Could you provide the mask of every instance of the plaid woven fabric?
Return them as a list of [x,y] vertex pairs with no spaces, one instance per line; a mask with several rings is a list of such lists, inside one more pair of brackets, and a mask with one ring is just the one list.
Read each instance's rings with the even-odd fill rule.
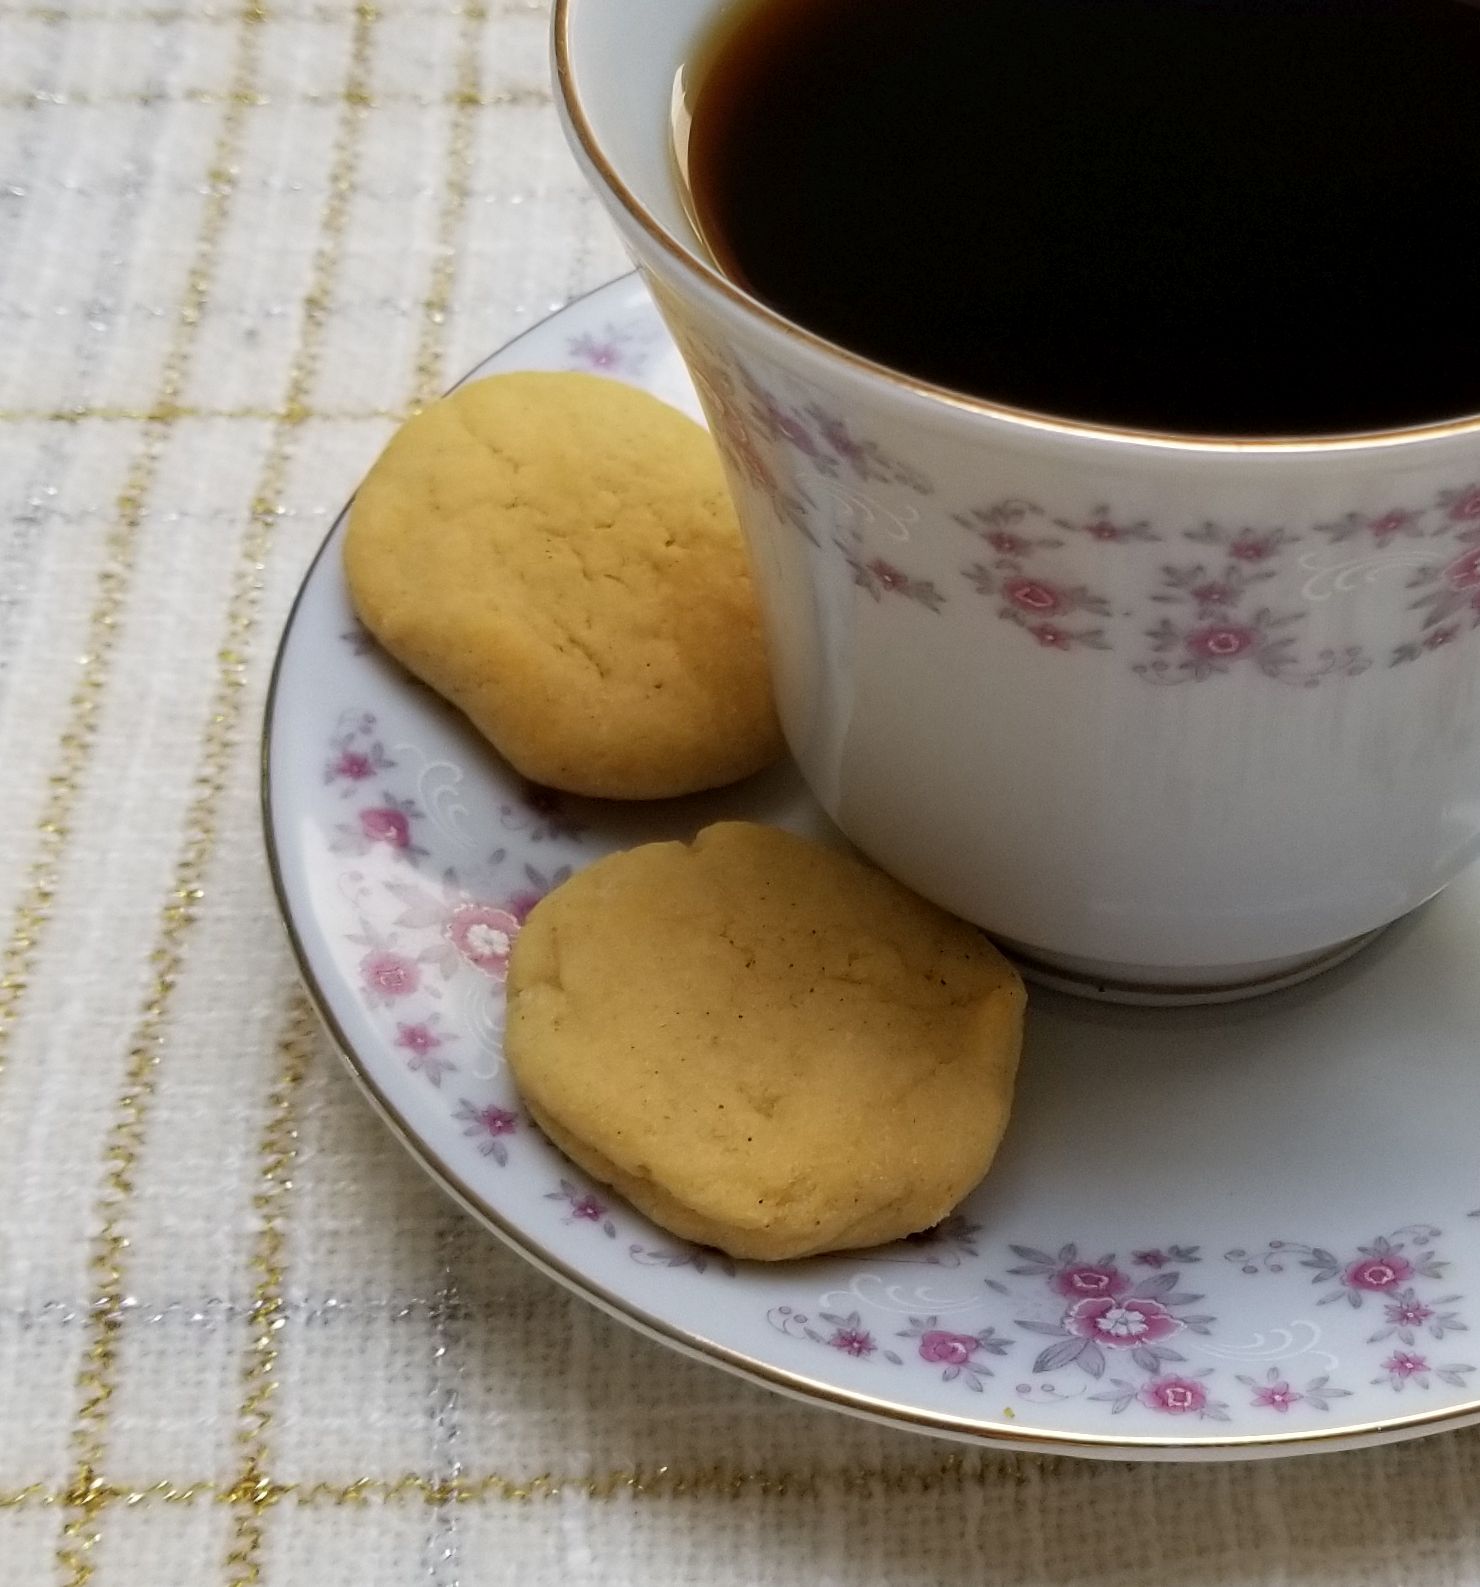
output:
[[0,1583],[11,1584],[525,1584],[786,1583],[1035,1584],[1468,1584],[1480,1579],[1480,1444],[1472,1437],[1278,1467],[1134,1469],[981,1457],[790,1404],[644,1343],[528,1270],[439,1197],[372,1118],[314,1027],[277,926],[257,833],[256,738],[267,669],[289,601],[322,533],[398,417],[511,334],[624,267],[618,247],[565,153],[548,95],[543,4],[402,1],[209,7],[0,1],[0,1430]]

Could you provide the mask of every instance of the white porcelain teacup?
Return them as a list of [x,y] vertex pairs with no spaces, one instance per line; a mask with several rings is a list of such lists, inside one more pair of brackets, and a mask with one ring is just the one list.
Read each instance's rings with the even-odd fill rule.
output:
[[767,308],[716,270],[688,221],[680,173],[687,71],[701,42],[734,0],[557,0],[557,80],[571,141],[678,340],[721,448],[755,563],[787,739],[814,794],[859,847],[913,888],[991,931],[1065,984],[1133,998],[1236,995],[1285,983],[1335,960],[1442,888],[1480,849],[1480,417],[1388,434],[1293,441],[1206,440],[1109,429],[1015,411],[932,387],[832,345]]

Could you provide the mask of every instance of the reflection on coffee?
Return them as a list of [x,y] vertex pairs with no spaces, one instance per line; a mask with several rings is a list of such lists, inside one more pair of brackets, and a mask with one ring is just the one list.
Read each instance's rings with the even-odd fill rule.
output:
[[753,0],[710,43],[698,65],[688,169],[704,239],[728,274],[797,322],[893,368],[1007,405],[1110,425],[1220,435],[1324,434],[1400,427],[1480,413],[1480,5],[1471,0]]

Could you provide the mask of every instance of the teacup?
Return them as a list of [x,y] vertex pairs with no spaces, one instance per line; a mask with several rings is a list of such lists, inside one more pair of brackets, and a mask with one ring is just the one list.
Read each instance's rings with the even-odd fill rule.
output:
[[914,889],[992,932],[1044,978],[1098,995],[1144,1001],[1232,997],[1287,984],[1336,961],[1439,890],[1480,851],[1480,416],[1393,433],[1300,440],[1226,440],[1118,430],[1014,410],[934,387],[831,344],[766,307],[716,268],[688,219],[682,161],[691,62],[730,0],[556,0],[558,92],[571,141],[682,350],[719,446],[753,556],[787,740],[815,796],[858,847]]

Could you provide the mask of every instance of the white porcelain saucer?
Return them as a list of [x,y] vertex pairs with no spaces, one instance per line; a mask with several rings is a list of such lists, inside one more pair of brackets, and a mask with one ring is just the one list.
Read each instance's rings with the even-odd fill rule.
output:
[[[723,814],[829,835],[828,824],[789,769],[707,798],[629,808],[565,799],[525,786],[456,715],[382,656],[351,619],[339,564],[340,521],[306,580],[282,643],[268,709],[264,758],[267,837],[278,893],[306,982],[358,1079],[397,1134],[443,1186],[515,1248],[579,1293],[655,1337],[771,1386],[826,1404],[935,1433],[1016,1448],[1131,1458],[1239,1457],[1360,1445],[1480,1420],[1480,1174],[1480,874],[1473,873],[1347,964],[1303,986],[1243,1005],[1174,1010],[1114,1008],[1035,991],[1018,1110],[988,1181],[933,1235],[875,1251],[776,1267],[740,1265],[674,1240],[569,1166],[526,1119],[500,1054],[503,978],[509,944],[533,901],[570,871],[617,847],[690,833]],[[579,367],[629,381],[696,413],[690,385],[642,286],[630,276],[565,309],[476,371]]]

